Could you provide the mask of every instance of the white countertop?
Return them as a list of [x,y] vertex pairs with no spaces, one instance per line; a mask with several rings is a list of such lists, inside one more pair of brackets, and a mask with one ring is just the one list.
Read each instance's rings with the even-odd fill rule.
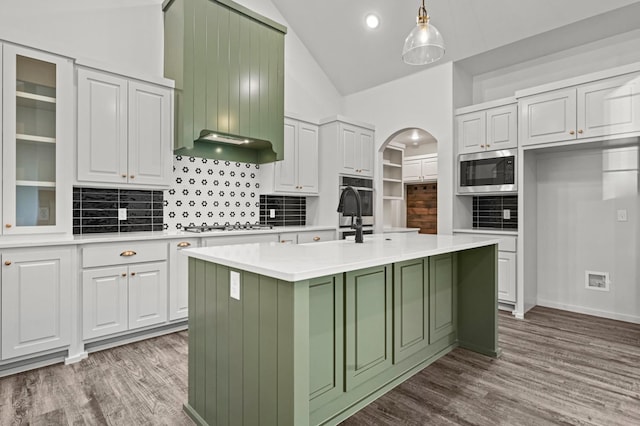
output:
[[502,235],[517,236],[519,231],[515,230],[508,230],[488,228],[459,228],[452,231],[455,233],[478,234]]
[[166,239],[203,238],[243,235],[273,234],[327,230],[337,230],[336,226],[326,226],[317,225],[313,226],[275,226],[271,229],[266,230],[215,231],[203,233],[197,233],[180,231],[136,232],[92,234],[74,235],[30,236],[26,235],[0,239],[0,249],[28,247],[35,247],[88,244],[99,243],[161,240]]
[[399,233],[408,232],[408,233],[415,232],[419,232],[421,228],[416,228],[396,227],[392,227],[388,228],[384,228],[382,232],[386,234],[391,233],[396,233],[401,232]]
[[181,250],[183,254],[207,261],[291,282],[303,280],[381,265],[485,246],[498,243],[498,239],[468,235],[462,236],[399,233],[395,234],[385,234],[365,235],[364,244],[357,244],[352,240],[340,240],[296,245],[290,244],[268,243],[231,245]]

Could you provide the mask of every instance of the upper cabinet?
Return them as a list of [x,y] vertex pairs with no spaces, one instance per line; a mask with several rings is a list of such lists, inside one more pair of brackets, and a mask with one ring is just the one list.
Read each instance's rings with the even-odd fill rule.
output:
[[72,182],[71,169],[67,164],[72,157],[74,140],[73,65],[70,59],[8,44],[2,47],[2,196],[3,234],[59,233],[71,231],[71,200]]
[[[460,114],[456,116],[458,151],[459,154],[471,153],[513,148],[517,148],[518,144],[517,123],[517,104],[507,105]],[[466,110],[469,108],[465,108],[461,110]]]
[[341,117],[323,120],[321,127],[321,140],[325,143],[332,145],[332,151],[335,155],[335,160],[338,166],[337,173],[365,177],[372,177],[374,170],[374,132],[373,127],[360,123],[355,123],[347,121]]
[[318,195],[319,162],[318,153],[318,125],[290,118],[285,118],[284,131],[284,159],[264,166],[265,170],[264,175],[266,179],[264,183],[264,193],[281,193],[299,195]]
[[608,135],[628,133],[640,131],[640,73],[634,73],[568,88],[525,97],[520,100],[520,117],[521,127],[520,140],[523,145],[530,145],[590,138]]
[[403,181],[407,183],[412,183],[430,181],[436,181],[438,177],[438,159],[437,154],[427,154],[425,155],[410,157],[406,157],[404,161],[403,176]]
[[[265,163],[283,159],[284,86],[284,39],[286,28],[231,1],[193,0],[175,0],[165,5],[165,76],[176,81],[176,125],[175,148],[177,153],[242,162]],[[223,138],[230,138],[226,143],[218,142]]]
[[171,89],[153,84],[132,80],[114,74],[78,67],[78,182],[101,183],[113,186],[165,186],[169,184],[172,164],[171,139]]

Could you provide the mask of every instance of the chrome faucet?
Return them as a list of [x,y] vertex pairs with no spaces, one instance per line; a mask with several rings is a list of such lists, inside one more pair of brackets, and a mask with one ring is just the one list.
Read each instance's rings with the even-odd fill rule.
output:
[[356,217],[354,220],[354,216],[355,215],[351,214],[351,229],[355,229],[355,243],[363,243],[363,227],[361,199],[359,194],[357,190],[350,186],[346,186],[341,192],[337,212],[343,213],[344,209],[344,200],[346,192],[350,192],[354,194],[356,201]]

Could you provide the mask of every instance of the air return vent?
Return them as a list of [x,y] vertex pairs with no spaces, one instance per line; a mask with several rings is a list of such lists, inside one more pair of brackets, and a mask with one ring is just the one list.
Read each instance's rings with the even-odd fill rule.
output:
[[609,291],[609,272],[603,272],[585,271],[585,288],[590,289],[604,291]]

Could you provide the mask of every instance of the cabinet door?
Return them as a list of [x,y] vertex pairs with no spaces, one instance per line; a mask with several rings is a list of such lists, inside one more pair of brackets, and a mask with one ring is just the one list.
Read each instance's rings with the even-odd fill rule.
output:
[[347,272],[345,277],[346,295],[345,303],[346,339],[346,387],[347,391],[363,383],[391,366],[392,360],[392,282],[391,265],[382,266]]
[[129,266],[128,304],[129,308],[129,314],[128,327],[130,330],[166,322],[167,318],[167,283],[166,262],[156,262]]
[[73,91],[73,66],[70,60],[41,52],[6,44],[3,49],[2,138],[2,175],[4,234],[56,233],[70,231],[71,181],[71,169],[68,164],[74,144]]
[[513,148],[517,148],[518,144],[517,121],[517,105],[513,104],[491,109],[486,111],[486,124],[487,128],[486,145],[486,150],[496,150]]
[[582,138],[640,131],[640,74],[631,74],[581,86],[577,90],[577,118],[578,138]]
[[455,331],[456,318],[455,299],[454,256],[451,254],[436,255],[429,258],[429,307],[430,311],[429,332],[429,342],[433,343],[442,338],[450,334]]
[[319,169],[318,164],[319,160],[318,143],[318,127],[309,123],[300,122],[298,127],[297,140],[297,168],[296,173],[298,177],[299,191],[308,194],[318,194]]
[[340,166],[339,173],[356,174],[356,168],[357,170],[359,161],[358,157],[359,153],[359,149],[357,149],[358,142],[357,133],[357,128],[341,123],[339,127],[338,145]]
[[403,166],[403,181],[408,182],[417,182],[421,181],[422,173],[422,160],[405,160]]
[[143,83],[130,81],[128,91],[128,183],[154,185],[168,185],[172,168],[171,125],[171,92],[168,88]]
[[520,119],[520,145],[528,145],[546,143],[576,139],[576,89],[571,88],[533,96],[526,98],[519,103]]
[[514,303],[516,302],[516,253],[508,252],[498,251],[498,271],[499,275],[498,280],[498,300]]
[[358,154],[357,161],[358,166],[356,172],[361,175],[370,177],[373,176],[374,160],[374,136],[372,131],[361,129],[358,133],[358,143],[357,154]]
[[298,155],[296,141],[298,134],[298,122],[290,119],[285,119],[284,130],[284,160],[275,162],[274,168],[275,176],[275,191],[296,192],[298,184],[296,174],[296,163]]
[[319,231],[303,232],[297,234],[297,240],[298,244],[312,243],[326,241],[331,241],[336,239],[336,232],[332,230],[327,230],[323,231]]
[[429,318],[428,275],[428,263],[423,259],[394,263],[394,283],[393,287],[394,295],[394,331],[393,336],[394,364],[399,362],[428,346],[429,342],[428,337],[429,330],[428,325]]
[[344,392],[344,346],[343,333],[344,327],[343,274],[314,279],[309,283],[309,362],[310,368],[309,387],[310,411],[334,399]]
[[421,161],[422,178],[425,180],[437,180],[438,174],[438,165],[437,158],[426,159]]
[[187,248],[194,248],[198,247],[198,239],[184,239],[186,240],[171,241],[169,244],[169,257],[170,261],[169,270],[169,320],[171,321],[188,318],[188,257],[181,254],[181,250]]
[[61,347],[68,345],[70,341],[71,313],[71,287],[72,283],[71,254],[69,249],[51,249],[44,252],[23,251],[5,252],[2,256],[3,267],[2,277],[2,360]]
[[78,75],[78,180],[83,181],[114,183],[126,183],[128,178],[127,161],[127,127],[128,123],[127,98],[127,81],[123,78],[100,72],[79,68]]
[[127,297],[128,270],[126,266],[91,269],[82,271],[83,327],[83,339],[89,339],[124,331],[128,329],[128,311]]
[[460,115],[456,117],[457,129],[458,153],[460,154],[477,152],[485,150],[486,140],[486,116],[485,111],[476,112]]

